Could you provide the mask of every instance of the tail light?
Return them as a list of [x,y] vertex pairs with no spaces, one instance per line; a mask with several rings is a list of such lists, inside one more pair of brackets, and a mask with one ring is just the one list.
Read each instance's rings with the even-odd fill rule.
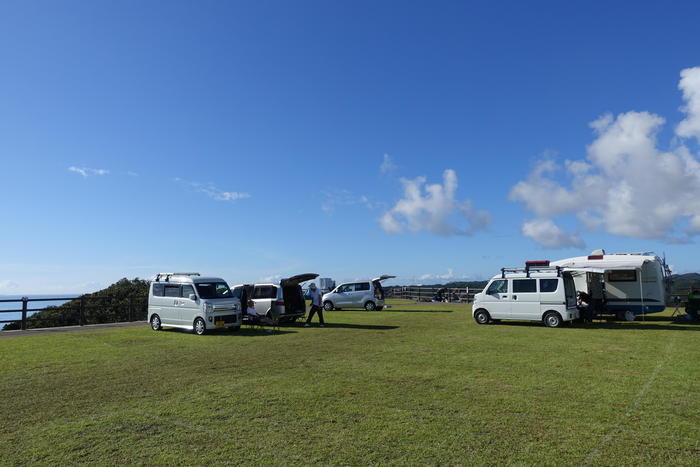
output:
[[276,301],[275,300],[274,305],[279,306],[284,306],[284,301]]

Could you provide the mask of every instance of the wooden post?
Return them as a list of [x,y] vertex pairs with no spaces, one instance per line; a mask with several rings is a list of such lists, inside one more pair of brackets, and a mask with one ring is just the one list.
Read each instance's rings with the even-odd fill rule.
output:
[[28,301],[28,297],[22,297],[22,311],[21,326],[21,330],[26,330],[27,328],[27,317]]

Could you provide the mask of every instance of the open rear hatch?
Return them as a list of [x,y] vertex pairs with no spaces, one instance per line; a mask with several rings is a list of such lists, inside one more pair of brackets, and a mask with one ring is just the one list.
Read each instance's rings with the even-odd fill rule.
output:
[[382,276],[372,279],[375,287],[375,298],[379,300],[384,300],[385,296],[383,288],[381,284],[381,281],[397,277],[396,276],[390,275],[380,275]]
[[284,315],[287,317],[298,317],[306,315],[306,303],[303,296],[303,292],[300,284],[307,281],[315,279],[320,274],[310,273],[305,273],[280,280],[280,286],[282,288],[285,310]]

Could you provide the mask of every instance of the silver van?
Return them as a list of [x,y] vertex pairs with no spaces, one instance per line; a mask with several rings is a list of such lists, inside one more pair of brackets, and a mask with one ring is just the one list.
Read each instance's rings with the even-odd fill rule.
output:
[[342,308],[355,307],[363,308],[368,311],[381,310],[384,305],[384,291],[380,282],[397,276],[383,275],[372,280],[349,282],[338,285],[335,289],[328,293],[323,295],[322,302],[325,310],[329,311]]
[[576,305],[576,293],[573,279],[570,273],[556,267],[550,267],[548,262],[527,262],[525,268],[503,268],[501,274],[493,277],[489,282],[483,292],[475,295],[472,311],[473,317],[478,324],[486,324],[493,321],[504,320],[527,320],[543,322],[547,327],[559,327],[564,321],[571,321],[579,318],[579,311]]
[[252,300],[256,303],[254,307],[257,314],[270,317],[276,313],[281,322],[292,322],[306,316],[306,304],[302,290],[301,283],[315,279],[319,275],[314,273],[306,273],[279,280],[279,284],[266,283],[260,284],[242,284],[234,286],[232,290],[233,296],[239,299],[242,304],[246,305],[248,300]]
[[158,273],[150,283],[148,302],[148,319],[152,330],[159,330],[164,326],[193,330],[199,336],[209,330],[226,328],[235,330],[240,329],[242,320],[240,300],[234,297],[226,282],[222,278],[212,277],[201,277],[199,273]]

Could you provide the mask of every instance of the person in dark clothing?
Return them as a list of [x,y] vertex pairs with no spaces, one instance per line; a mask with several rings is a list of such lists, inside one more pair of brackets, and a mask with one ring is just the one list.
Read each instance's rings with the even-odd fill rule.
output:
[[316,287],[315,283],[311,283],[309,287],[309,295],[311,299],[311,306],[308,317],[304,326],[306,327],[310,327],[313,316],[317,313],[319,318],[320,328],[325,326],[323,315],[323,310],[321,301],[322,297],[320,292]]

